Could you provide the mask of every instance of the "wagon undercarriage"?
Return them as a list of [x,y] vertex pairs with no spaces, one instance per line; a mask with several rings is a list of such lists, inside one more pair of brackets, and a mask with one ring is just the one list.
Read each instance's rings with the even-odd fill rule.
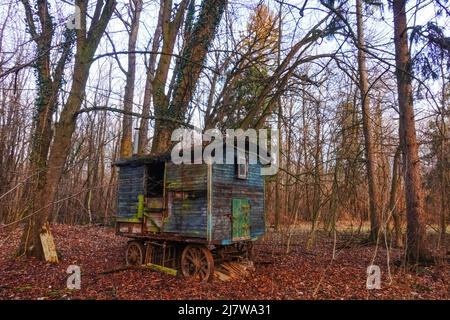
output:
[[215,266],[225,262],[245,260],[252,260],[253,243],[251,241],[238,243],[224,246],[220,245],[211,245],[199,243],[188,243],[184,241],[146,239],[141,238],[129,241],[126,250],[126,261],[127,265],[148,265],[153,266],[160,270],[168,272],[172,274],[180,274],[187,278],[189,278],[204,282],[212,280],[214,275]]

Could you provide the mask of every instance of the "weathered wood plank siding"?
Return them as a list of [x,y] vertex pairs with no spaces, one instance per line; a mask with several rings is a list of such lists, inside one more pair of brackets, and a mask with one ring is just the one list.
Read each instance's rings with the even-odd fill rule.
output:
[[263,235],[265,230],[264,203],[264,181],[260,173],[261,164],[250,164],[247,179],[238,179],[236,175],[236,169],[234,164],[214,164],[212,170],[212,239],[227,242],[231,241],[232,233],[232,198],[238,198],[240,199],[245,198],[250,200],[250,233],[251,237],[257,237]]
[[138,195],[143,195],[144,191],[145,179],[144,181],[145,173],[145,166],[143,165],[141,166],[124,166],[120,167],[119,175],[118,180],[118,218],[127,219],[132,218],[137,212],[138,199]]
[[207,165],[205,164],[179,165],[168,162],[166,165],[166,186],[167,190],[186,191],[203,190],[207,190]]
[[[247,179],[237,179],[235,164],[213,164],[211,168],[211,185],[208,191],[208,164],[177,165],[166,161],[165,184],[165,196],[168,200],[167,216],[164,220],[162,232],[175,233],[181,236],[203,238],[227,244],[232,242],[232,207],[233,199],[248,199],[250,206],[250,236],[254,238],[263,235],[265,230],[264,203],[264,177],[260,175],[261,164],[249,164]],[[118,220],[135,218],[138,210],[138,195],[145,195],[145,180],[146,164],[133,164],[120,166],[118,186]],[[211,218],[208,220],[208,192],[211,194],[210,205]]]
[[[183,191],[183,198],[180,199],[173,197],[171,207],[169,210],[169,215],[166,220],[164,226],[164,232],[172,232],[184,236],[206,238],[207,222],[207,164],[177,165],[171,163],[167,163],[166,168],[166,193],[175,192],[179,193]],[[171,197],[167,194],[170,202]]]

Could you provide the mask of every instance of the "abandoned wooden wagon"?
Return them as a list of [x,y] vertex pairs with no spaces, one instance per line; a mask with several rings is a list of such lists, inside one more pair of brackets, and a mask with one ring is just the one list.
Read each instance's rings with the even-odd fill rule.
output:
[[127,264],[148,264],[171,271],[180,270],[184,276],[197,278],[202,281],[210,280],[214,272],[214,264],[242,257],[251,258],[252,242],[265,233],[264,192],[264,178],[261,174],[261,163],[249,164],[247,149],[244,163],[236,164],[203,163],[199,164],[176,164],[172,162],[170,153],[156,156],[136,156],[114,163],[119,167],[118,212],[116,227],[117,234],[134,239],[128,242],[126,253]]

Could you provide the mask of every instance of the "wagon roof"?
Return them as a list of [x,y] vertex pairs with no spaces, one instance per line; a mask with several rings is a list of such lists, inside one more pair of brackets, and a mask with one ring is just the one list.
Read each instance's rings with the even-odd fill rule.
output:
[[171,159],[171,153],[169,152],[164,152],[166,153],[157,154],[153,154],[135,155],[129,158],[125,158],[117,160],[118,161],[113,162],[113,165],[117,166],[138,165],[149,164],[153,164],[167,161]]
[[[135,155],[131,156],[133,157],[120,159],[114,162],[113,161],[113,165],[118,166],[127,166],[131,165],[131,166],[135,165],[136,166],[148,164],[152,164],[169,161],[171,160],[171,153],[169,150],[168,152],[157,154],[153,154]],[[202,154],[204,147],[200,145],[194,145],[191,149],[192,154]],[[249,151],[250,147],[249,146],[250,144],[254,145],[253,143],[246,142],[246,151]],[[203,150],[199,153],[195,153],[194,150],[199,148]],[[255,149],[259,151],[259,146],[255,144]],[[270,152],[266,151],[268,156],[270,156]],[[234,148],[237,149],[236,142]],[[225,143],[224,146],[225,148]]]

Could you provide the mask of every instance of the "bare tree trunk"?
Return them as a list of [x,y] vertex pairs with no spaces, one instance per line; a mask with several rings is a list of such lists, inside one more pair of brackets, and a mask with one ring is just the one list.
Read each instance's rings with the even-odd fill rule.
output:
[[[446,251],[446,233],[447,225],[446,218],[450,210],[448,200],[449,200],[448,189],[448,177],[449,171],[448,167],[450,156],[448,147],[449,143],[448,126],[446,122],[446,114],[448,114],[449,108],[450,97],[447,90],[450,90],[450,82],[446,83],[446,75],[443,63],[440,64],[441,71],[442,88],[441,97],[441,104],[442,102],[440,120],[441,129],[437,131],[441,133],[438,156],[440,188],[441,193],[440,198],[440,238],[439,242],[442,251]],[[441,57],[443,62],[445,61],[443,54]]]
[[308,134],[309,128],[307,116],[307,101],[305,91],[306,90],[303,86],[302,91],[302,133],[303,137],[302,142],[302,148],[305,166],[305,171],[306,171],[304,188],[305,198],[305,216],[310,219],[311,214],[310,203],[309,188],[310,172],[311,168],[309,160],[309,156],[307,144],[308,144]]
[[395,243],[396,247],[402,247],[403,245],[401,227],[401,218],[399,215],[397,201],[397,195],[399,174],[398,170],[400,157],[400,148],[397,148],[394,157],[393,161],[392,178],[390,193],[389,203],[388,210],[392,215],[394,223],[395,239]]
[[[275,231],[278,231],[280,226],[280,218],[282,210],[281,201],[281,180],[282,182],[281,172],[278,171],[276,175],[275,196]],[[282,150],[283,147],[281,131],[282,127],[282,113],[283,113],[281,101],[281,96],[277,100],[278,113],[277,116],[277,125],[279,145],[279,149]],[[280,31],[280,35],[277,40],[277,66],[279,66],[281,62],[281,17],[282,3],[280,3],[278,15],[278,20]],[[281,168],[282,152],[278,152],[278,163]]]
[[317,224],[320,216],[321,210],[321,178],[320,176],[322,172],[322,162],[321,127],[322,125],[320,115],[320,103],[321,102],[317,101],[315,107],[316,120],[315,129],[315,141],[314,162],[313,179],[314,177],[313,196],[313,207],[311,220],[311,229],[309,237],[307,241],[307,250],[311,249],[312,245],[314,244],[315,238],[315,233],[317,228]]
[[440,225],[441,225],[440,232],[440,243],[443,249],[446,245],[447,224],[446,217],[449,211],[448,194],[448,172],[449,170],[447,166],[448,164],[448,157],[449,157],[447,145],[448,142],[447,125],[445,122],[444,115],[442,115],[442,126],[443,124],[442,133],[443,136],[440,145],[440,159],[439,172],[441,188]]
[[405,193],[407,217],[407,232],[406,255],[409,262],[416,263],[422,261],[427,261],[431,259],[431,255],[426,243],[425,217],[422,186],[421,178],[419,169],[420,163],[419,159],[414,116],[411,72],[411,63],[408,45],[407,22],[405,6],[406,0],[394,0],[393,3],[395,52],[399,110],[400,111],[399,130],[400,144],[402,149],[405,185]]
[[[147,147],[149,120],[147,117],[150,115],[150,106],[153,92],[153,88],[152,83],[154,81],[155,73],[155,67],[157,55],[156,53],[151,53],[148,63],[147,68],[146,82],[145,85],[143,102],[142,113],[143,116],[141,120],[139,128],[138,147],[138,154],[145,154]],[[160,0],[160,7],[158,16],[158,20],[152,41],[152,52],[157,52],[161,38],[162,32],[162,24],[164,5],[164,0]]]
[[124,97],[124,104],[123,109],[125,113],[123,116],[122,135],[121,141],[120,156],[122,158],[130,157],[133,151],[132,142],[133,132],[132,121],[132,117],[130,114],[133,110],[133,104],[134,88],[136,64],[136,45],[139,28],[139,22],[142,9],[142,0],[130,0],[131,19],[128,46],[128,68],[126,76],[126,81]]
[[362,5],[361,0],[356,0],[357,20],[358,54],[359,85],[361,96],[362,117],[363,123],[363,130],[365,142],[365,149],[366,163],[369,192],[370,226],[371,226],[369,239],[372,241],[376,241],[379,231],[379,203],[380,199],[376,175],[377,170],[376,169],[377,163],[373,141],[373,133],[371,121],[368,76],[365,53],[364,24],[363,26]]
[[[281,172],[276,173],[275,188],[275,219],[274,223],[275,231],[279,231],[281,214],[282,210],[282,205],[281,200],[282,196],[281,191],[282,186],[281,185],[282,178],[281,177]],[[278,124],[278,139],[282,138],[281,137],[281,127],[279,122]],[[278,158],[279,156],[278,162],[281,167],[281,154],[279,154]],[[280,144],[280,148],[282,148],[282,144],[280,139],[279,142],[280,140],[279,146]],[[279,118],[281,118],[280,115]]]
[[450,209],[449,210],[448,203],[448,198],[449,196],[447,192],[448,181],[448,166],[446,169],[446,163],[448,163],[448,157],[449,157],[447,149],[448,138],[447,131],[447,125],[445,121],[444,115],[442,115],[442,136],[440,144],[439,165],[439,172],[441,189],[440,218],[440,244],[442,248],[446,248],[446,231],[447,227],[446,218]]

